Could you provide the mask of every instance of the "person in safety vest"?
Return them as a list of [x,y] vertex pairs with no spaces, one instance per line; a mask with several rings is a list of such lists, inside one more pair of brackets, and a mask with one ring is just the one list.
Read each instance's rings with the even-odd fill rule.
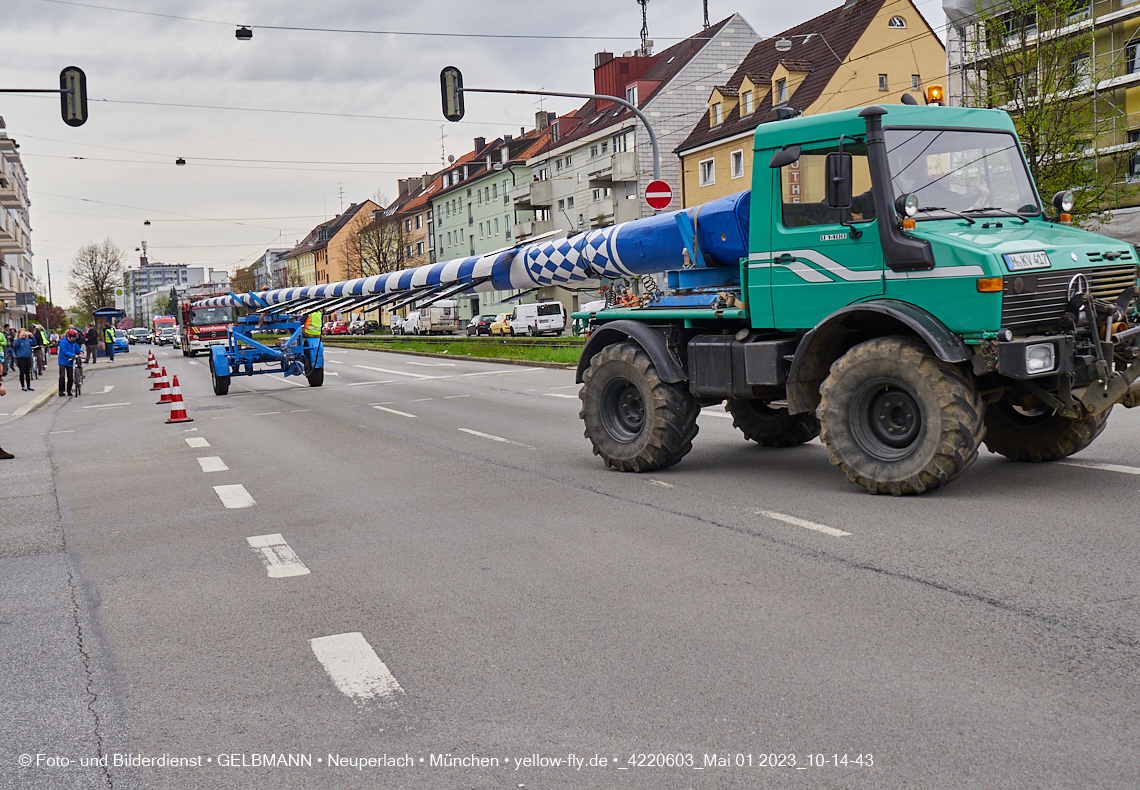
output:
[[114,330],[110,323],[109,323],[104,331],[104,338],[106,355],[109,363],[114,361],[114,339],[115,335]]
[[306,317],[302,330],[303,337],[320,337],[322,329],[323,311],[314,311]]

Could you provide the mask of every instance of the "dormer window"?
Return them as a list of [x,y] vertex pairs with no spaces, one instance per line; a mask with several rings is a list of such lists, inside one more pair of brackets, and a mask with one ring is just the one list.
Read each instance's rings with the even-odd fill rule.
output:
[[627,86],[625,100],[636,107],[638,104],[638,94],[637,85]]
[[710,109],[710,126],[719,126],[722,122],[722,104],[718,102],[712,105]]
[[744,92],[742,98],[742,115],[749,115],[753,113],[754,109],[754,103],[753,92],[750,90]]
[[551,124],[552,141],[559,141],[559,124],[560,123],[556,122]]
[[888,27],[894,29],[905,29],[907,26],[905,19],[901,16],[891,16],[888,22]]
[[786,79],[783,78],[776,81],[776,88],[777,104],[785,104],[787,101],[787,84]]

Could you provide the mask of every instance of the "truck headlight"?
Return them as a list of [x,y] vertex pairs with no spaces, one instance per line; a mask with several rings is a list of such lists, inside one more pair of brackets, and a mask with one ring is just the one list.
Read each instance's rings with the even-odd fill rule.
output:
[[1026,358],[1026,374],[1035,375],[1052,371],[1056,365],[1056,357],[1054,345],[1049,343],[1026,346],[1025,350]]

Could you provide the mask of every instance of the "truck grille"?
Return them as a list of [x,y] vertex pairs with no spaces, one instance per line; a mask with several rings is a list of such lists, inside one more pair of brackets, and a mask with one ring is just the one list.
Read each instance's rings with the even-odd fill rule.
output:
[[1094,298],[1113,301],[1129,286],[1137,283],[1137,264],[1130,263],[1083,270],[1052,271],[1004,276],[1002,326],[1020,334],[1056,329],[1065,310],[1069,282],[1080,272],[1087,277]]

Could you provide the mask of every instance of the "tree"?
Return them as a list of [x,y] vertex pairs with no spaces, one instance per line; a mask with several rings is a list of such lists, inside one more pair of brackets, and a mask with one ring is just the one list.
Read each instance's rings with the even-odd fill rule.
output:
[[153,306],[155,316],[159,316],[168,315],[169,305],[169,296],[159,296],[154,299]]
[[237,269],[231,281],[230,287],[233,292],[238,293],[250,292],[254,290],[255,286],[255,277],[252,264],[251,266]]
[[169,312],[166,314],[178,317],[179,315],[179,296],[177,290],[172,286],[168,299],[168,303],[167,308]]
[[1091,89],[1098,79],[1092,58],[1094,31],[1091,25],[1061,33],[1060,29],[1079,23],[1087,16],[1088,0],[1006,0],[1000,3],[979,2],[976,20],[966,37],[966,67],[963,71],[963,106],[1002,108],[1010,114],[1017,130],[1031,171],[1046,205],[1055,192],[1071,189],[1077,197],[1076,221],[1108,221],[1104,211],[1120,174],[1120,159],[1097,154],[1097,148],[1106,145],[1097,139],[1097,94]]
[[383,210],[373,222],[361,228],[346,239],[345,249],[347,258],[346,265],[349,279],[360,277],[367,277],[399,270],[404,267],[406,260],[402,223],[399,218]]
[[115,289],[123,284],[124,252],[108,238],[101,243],[91,243],[79,248],[72,263],[69,287],[76,300],[79,311],[90,315],[97,308],[114,304]]
[[67,321],[66,313],[60,307],[53,305],[50,306],[50,316],[49,313],[49,306],[45,300],[43,301],[38,301],[36,307],[36,319],[38,323],[42,325],[49,331],[60,331],[66,327]]

